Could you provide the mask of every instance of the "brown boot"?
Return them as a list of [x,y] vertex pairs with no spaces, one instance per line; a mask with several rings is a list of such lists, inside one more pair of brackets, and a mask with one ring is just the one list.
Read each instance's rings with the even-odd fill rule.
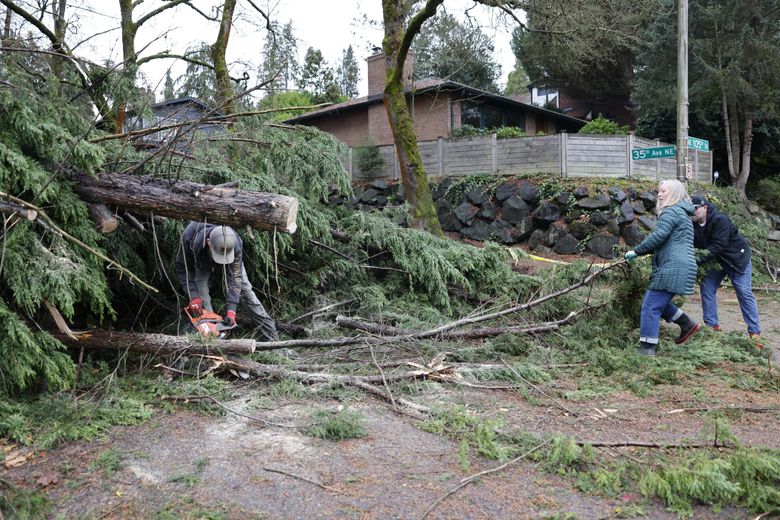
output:
[[690,319],[687,314],[684,313],[674,322],[680,326],[680,335],[675,340],[675,344],[684,344],[697,332],[701,329],[701,324]]
[[749,337],[755,342],[755,346],[759,349],[763,349],[764,345],[760,342],[761,338],[760,334],[756,333],[749,333]]

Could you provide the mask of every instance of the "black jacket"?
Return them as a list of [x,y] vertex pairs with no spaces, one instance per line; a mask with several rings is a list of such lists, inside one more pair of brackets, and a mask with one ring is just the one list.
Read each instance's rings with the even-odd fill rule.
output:
[[718,211],[716,207],[710,203],[707,207],[707,217],[704,226],[694,223],[694,247],[700,249],[707,249],[710,254],[700,262],[705,262],[714,258],[723,266],[733,269],[737,274],[743,273],[749,264],[751,257],[751,251],[750,246],[746,239],[738,232],[737,228],[726,215]]
[[225,288],[225,300],[228,310],[236,311],[240,296],[242,279],[241,275],[243,248],[241,237],[237,235],[237,242],[235,246],[233,263],[226,265],[215,264],[205,241],[215,225],[201,222],[191,222],[185,229],[181,237],[180,247],[175,262],[176,270],[179,281],[183,289],[188,295],[190,299],[201,296],[196,283],[195,274],[196,270],[211,272],[216,267],[219,272],[224,272],[224,283],[219,284]]

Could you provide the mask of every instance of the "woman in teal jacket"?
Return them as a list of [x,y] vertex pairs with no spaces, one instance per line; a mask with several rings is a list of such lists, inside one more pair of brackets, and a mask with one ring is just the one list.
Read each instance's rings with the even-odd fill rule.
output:
[[678,344],[685,343],[701,328],[700,324],[692,320],[680,309],[671,303],[673,296],[693,294],[697,270],[693,246],[693,225],[691,219],[694,209],[684,184],[677,180],[663,180],[659,186],[656,207],[658,217],[655,230],[632,251],[626,252],[625,257],[628,261],[632,261],[638,256],[652,253],[652,269],[649,286],[645,294],[641,309],[640,328],[640,354],[654,356],[659,339],[659,318],[678,324],[681,329],[679,337],[674,341]]

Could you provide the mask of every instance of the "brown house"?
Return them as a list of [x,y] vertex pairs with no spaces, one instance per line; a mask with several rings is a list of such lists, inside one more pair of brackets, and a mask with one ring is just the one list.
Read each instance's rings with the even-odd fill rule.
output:
[[[415,131],[419,141],[435,140],[439,137],[449,138],[453,130],[467,124],[477,128],[496,128],[504,126],[520,127],[529,135],[558,133],[562,131],[575,132],[584,125],[585,121],[550,110],[470,87],[456,82],[433,78],[411,83],[411,56],[404,71],[404,77],[411,115],[414,120]],[[379,145],[392,144],[393,140],[382,98],[386,67],[383,53],[368,57],[368,95],[337,104],[287,120],[291,124],[311,125],[334,135],[349,146],[360,146],[368,143]]]

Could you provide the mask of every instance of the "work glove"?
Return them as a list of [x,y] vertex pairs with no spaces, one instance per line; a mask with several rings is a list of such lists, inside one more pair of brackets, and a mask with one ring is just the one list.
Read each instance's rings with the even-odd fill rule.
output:
[[191,300],[188,305],[187,308],[192,315],[197,317],[203,313],[203,298],[197,297]]
[[626,252],[624,256],[625,259],[630,263],[634,261],[638,256],[633,250],[629,250],[631,251]]
[[223,320],[223,324],[227,326],[235,326],[236,324],[236,312],[231,310],[228,310],[225,317]]

